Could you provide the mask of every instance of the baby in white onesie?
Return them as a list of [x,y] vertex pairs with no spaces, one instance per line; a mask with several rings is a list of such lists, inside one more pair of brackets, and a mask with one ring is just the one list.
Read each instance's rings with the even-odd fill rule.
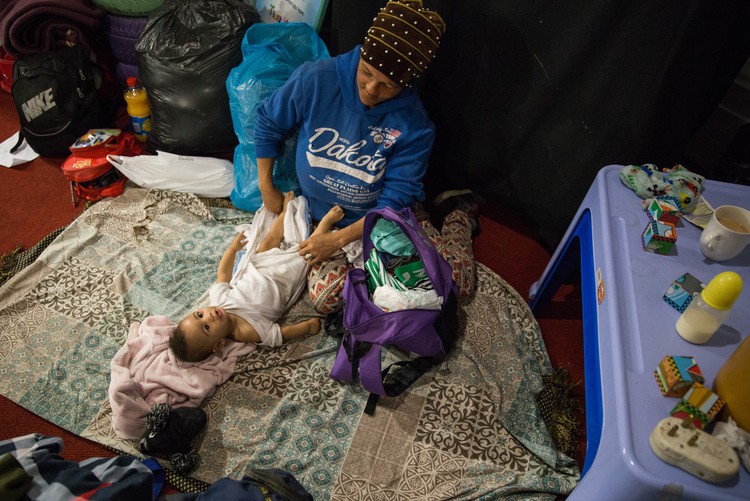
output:
[[[279,326],[277,320],[296,300],[304,289],[308,263],[299,253],[300,242],[307,238],[306,200],[289,192],[285,196],[282,212],[277,217],[263,207],[256,213],[253,223],[238,233],[223,256],[219,264],[216,283],[208,290],[208,303],[212,305],[197,309],[182,319],[170,337],[169,346],[177,358],[187,362],[198,362],[221,350],[226,338],[272,347],[281,345],[285,341],[304,335],[318,333],[321,326],[320,318],[313,318],[294,324]],[[313,234],[330,231],[345,214],[340,207],[334,206],[318,225]],[[247,251],[239,260],[233,272],[236,255],[243,249]]]

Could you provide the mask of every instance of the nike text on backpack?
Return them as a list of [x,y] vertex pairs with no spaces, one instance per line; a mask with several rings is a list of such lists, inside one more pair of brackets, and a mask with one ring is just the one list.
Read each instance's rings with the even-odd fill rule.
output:
[[14,62],[13,71],[12,97],[19,117],[20,127],[19,141],[12,151],[19,147],[25,137],[30,147],[40,155],[61,158],[67,156],[69,147],[86,131],[99,126],[102,115],[96,92],[97,88],[94,68],[90,59],[79,45],[22,57]]

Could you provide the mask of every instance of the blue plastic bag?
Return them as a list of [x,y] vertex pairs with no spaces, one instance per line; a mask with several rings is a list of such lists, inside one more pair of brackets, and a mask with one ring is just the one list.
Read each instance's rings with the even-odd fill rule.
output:
[[[254,123],[258,106],[290,77],[292,72],[304,62],[328,58],[328,50],[313,28],[304,23],[257,23],[248,28],[242,43],[243,62],[231,71],[226,81],[233,126],[239,142],[234,154],[234,166],[235,186],[229,198],[238,209],[256,212],[263,204],[259,186],[254,138]],[[296,175],[295,156],[297,133],[286,138],[280,155],[276,158],[273,174],[274,185],[283,192],[294,191],[299,195],[299,182]]]

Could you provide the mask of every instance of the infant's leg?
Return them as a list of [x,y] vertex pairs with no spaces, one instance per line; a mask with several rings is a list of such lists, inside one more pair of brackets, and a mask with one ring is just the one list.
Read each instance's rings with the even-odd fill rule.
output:
[[259,245],[257,253],[263,252],[272,248],[279,248],[283,239],[284,231],[284,221],[288,203],[294,199],[294,193],[290,191],[284,195],[283,208],[281,212],[272,223],[266,235]]
[[319,223],[315,230],[312,232],[311,236],[331,231],[334,225],[344,217],[344,213],[343,209],[339,206],[335,204],[329,211],[322,219]]

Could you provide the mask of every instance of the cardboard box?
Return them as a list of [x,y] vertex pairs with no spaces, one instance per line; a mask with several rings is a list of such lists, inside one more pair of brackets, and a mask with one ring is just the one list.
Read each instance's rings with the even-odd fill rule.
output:
[[681,397],[689,390],[694,383],[703,383],[705,380],[698,365],[693,357],[685,356],[673,356],[669,355],[664,357],[654,372],[655,378],[663,395],[671,397]]

